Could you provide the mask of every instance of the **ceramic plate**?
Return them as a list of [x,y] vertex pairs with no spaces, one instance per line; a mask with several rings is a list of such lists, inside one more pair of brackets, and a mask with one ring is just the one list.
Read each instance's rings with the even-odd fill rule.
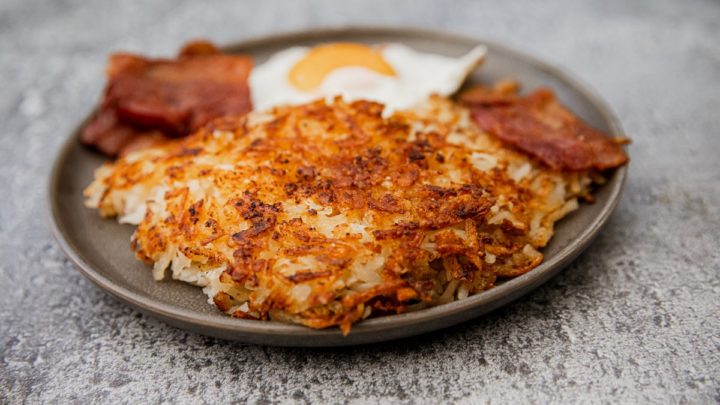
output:
[[[600,230],[617,204],[627,172],[626,168],[616,169],[609,182],[597,190],[595,204],[586,204],[557,224],[556,232],[551,242],[544,250],[545,262],[525,275],[506,281],[492,289],[459,301],[415,312],[369,319],[356,324],[348,336],[343,336],[337,328],[318,330],[284,323],[234,319],[222,314],[209,304],[200,289],[175,281],[154,282],[148,267],[134,258],[129,246],[133,226],[117,224],[114,220],[101,219],[96,211],[83,207],[82,189],[91,182],[94,169],[104,161],[103,156],[79,145],[77,131],[69,137],[57,158],[50,178],[49,205],[53,230],[60,245],[84,275],[108,293],[146,314],[159,318],[174,326],[203,334],[258,344],[292,346],[335,346],[360,344],[395,339],[447,327],[479,316],[517,299],[545,282],[568,264],[587,247]],[[490,83],[505,78],[515,78],[527,90],[542,85],[554,89],[562,102],[594,127],[614,135],[622,135],[619,123],[602,101],[585,87],[557,69],[528,55],[490,41],[442,33],[411,29],[346,28],[340,29],[308,31],[249,40],[226,47],[226,51],[249,53],[260,63],[273,53],[290,46],[343,41],[370,43],[401,42],[418,50],[459,57],[478,44],[485,44],[489,50],[486,62],[470,78],[470,83]]]

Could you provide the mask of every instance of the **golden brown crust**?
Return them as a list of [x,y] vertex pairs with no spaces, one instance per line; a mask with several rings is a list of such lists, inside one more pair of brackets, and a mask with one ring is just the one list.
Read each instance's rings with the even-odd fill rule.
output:
[[549,171],[477,130],[469,121],[467,111],[443,99],[434,99],[428,111],[399,113],[383,119],[383,105],[365,101],[346,103],[336,98],[332,103],[318,102],[216,121],[184,140],[130,155],[103,169],[87,192],[104,215],[133,216],[134,207],[147,205],[132,242],[137,256],[163,270],[172,260],[173,277],[192,281],[201,274],[216,307],[237,317],[297,322],[315,328],[339,325],[346,333],[352,324],[370,315],[403,312],[419,303],[435,305],[493,287],[497,277],[514,276],[530,270],[543,259],[536,249],[544,246],[552,233],[552,225],[579,195],[587,192],[587,175]]

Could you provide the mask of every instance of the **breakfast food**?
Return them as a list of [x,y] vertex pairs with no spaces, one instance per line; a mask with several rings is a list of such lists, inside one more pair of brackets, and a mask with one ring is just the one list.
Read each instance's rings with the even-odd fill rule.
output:
[[176,60],[150,59],[135,54],[119,53],[111,55],[107,70],[108,84],[99,110],[83,130],[81,142],[95,147],[108,156],[113,156],[160,142],[169,137],[186,136],[211,120],[222,116],[244,114],[252,109],[247,82],[253,63],[250,57],[223,54],[209,42],[199,41],[185,45]]
[[621,166],[628,162],[628,157],[618,144],[626,143],[627,139],[611,139],[606,135],[590,127],[564,107],[557,101],[552,91],[546,88],[539,89],[524,98],[516,94],[517,86],[509,86],[497,86],[493,89],[478,87],[462,95],[463,102],[470,106],[474,120],[481,129],[509,144],[537,158],[553,169],[574,171],[589,170],[605,170]]
[[253,61],[249,56],[223,54],[210,42],[196,41],[185,44],[176,60],[152,59],[129,53],[112,54],[107,67],[108,83],[99,110],[83,130],[81,141],[111,157],[163,142],[167,139],[187,136],[212,119],[232,115],[241,115],[253,109],[266,109],[276,105],[304,103],[319,98],[341,95],[347,100],[363,99],[384,102],[388,113],[395,108],[407,108],[425,99],[431,94],[448,96],[456,92],[468,74],[483,61],[487,49],[480,45],[461,58],[454,58],[419,52],[400,44],[373,46],[351,43],[326,44],[314,48],[294,47],[278,53],[265,63],[253,69]]
[[[262,95],[264,75],[249,74],[253,103],[270,107],[211,121],[188,137],[137,150],[99,168],[85,192],[87,207],[99,209],[100,215],[138,226],[131,241],[137,257],[153,266],[153,276],[159,281],[167,276],[200,286],[217,308],[234,317],[291,322],[317,328],[337,325],[347,334],[352,324],[368,317],[409,311],[453,301],[492,288],[499,279],[525,274],[544,260],[541,250],[552,237],[554,223],[578,207],[578,199],[590,199],[593,179],[600,179],[599,171],[626,163],[627,157],[613,140],[586,126],[545,91],[521,97],[508,85],[471,90],[457,102],[449,98],[484,53],[480,48],[455,62],[443,61],[455,70],[435,86],[419,85],[412,95],[380,91],[353,93],[354,88],[362,89],[363,78],[395,72],[403,80],[401,63],[389,63],[387,49],[341,44],[306,50],[291,64],[271,60],[255,69],[283,66],[282,84],[295,87],[292,92]],[[563,152],[567,144],[580,155]]]
[[261,110],[280,105],[305,103],[320,98],[341,95],[347,101],[364,99],[384,103],[389,114],[393,109],[410,108],[433,94],[449,96],[456,92],[469,74],[483,61],[487,49],[483,46],[478,46],[463,56],[456,58],[419,52],[401,44],[388,44],[377,46],[347,43],[324,44],[314,48],[298,47],[289,48],[274,55],[265,63],[254,68],[249,79],[253,104]]

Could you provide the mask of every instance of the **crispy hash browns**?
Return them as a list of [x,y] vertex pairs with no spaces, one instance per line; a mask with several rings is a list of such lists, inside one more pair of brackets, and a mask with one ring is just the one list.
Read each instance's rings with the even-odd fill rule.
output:
[[538,251],[550,241],[554,223],[578,206],[578,197],[588,197],[592,173],[586,171],[560,172],[510,148],[477,128],[466,108],[445,98],[433,97],[424,106],[383,118],[383,105],[365,101],[346,103],[338,99],[276,109],[213,122],[190,137],[132,153],[97,170],[94,182],[85,190],[87,207],[97,208],[103,217],[117,216],[120,222],[138,224],[131,243],[138,258],[153,265],[154,279],[163,279],[169,268],[173,278],[201,286],[215,306],[234,317],[292,322],[318,329],[338,324],[346,334],[353,323],[370,316],[402,312],[453,301],[493,287],[499,278],[519,276],[538,265],[544,256]]

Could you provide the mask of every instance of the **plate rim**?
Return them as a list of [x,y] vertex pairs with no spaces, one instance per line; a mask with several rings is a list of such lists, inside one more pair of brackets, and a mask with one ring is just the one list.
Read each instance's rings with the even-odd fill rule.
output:
[[[505,305],[536,288],[554,276],[585,250],[606,223],[617,206],[627,178],[628,165],[616,169],[608,186],[612,185],[607,202],[593,221],[576,236],[571,244],[562,248],[554,255],[529,272],[506,281],[500,285],[461,300],[412,312],[367,319],[354,325],[348,336],[343,336],[338,328],[315,330],[304,326],[270,321],[247,320],[228,317],[214,317],[158,301],[152,297],[142,295],[112,281],[98,272],[82,257],[81,250],[66,237],[70,232],[62,226],[59,204],[60,175],[68,154],[77,142],[79,130],[87,121],[89,114],[66,139],[54,157],[47,184],[46,207],[53,236],[65,254],[73,263],[81,274],[110,295],[150,316],[158,317],[174,326],[213,336],[269,345],[294,346],[341,346],[377,342],[415,335],[450,326],[479,316]],[[463,42],[487,45],[491,49],[499,49],[558,78],[589,100],[609,127],[612,135],[625,135],[620,122],[607,103],[592,88],[563,69],[549,64],[531,54],[494,41],[448,31],[413,27],[395,27],[352,25],[287,31],[268,35],[253,36],[226,44],[221,49],[234,50],[262,45],[301,40],[308,41],[334,35],[348,35],[411,36],[439,41]],[[377,332],[393,332],[384,335]],[[273,337],[266,341],[263,337]]]

